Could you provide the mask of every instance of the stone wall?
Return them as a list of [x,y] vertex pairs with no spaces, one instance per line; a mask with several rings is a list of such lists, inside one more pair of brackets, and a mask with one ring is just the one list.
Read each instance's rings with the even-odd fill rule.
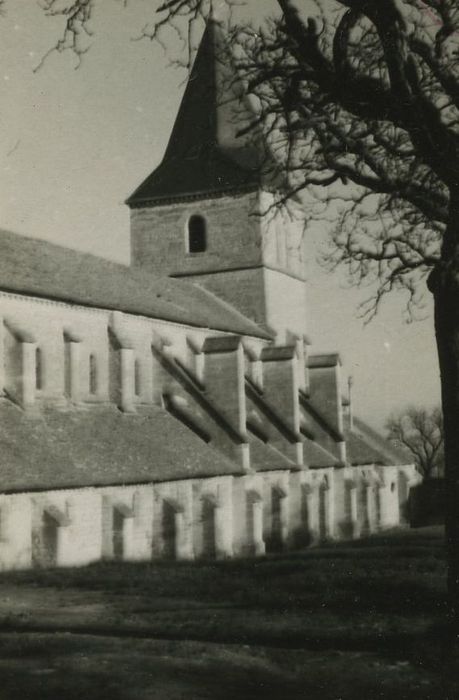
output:
[[[61,410],[77,410],[111,402],[127,413],[155,403],[198,432],[201,425],[212,447],[229,457],[227,475],[202,479],[190,479],[141,485],[85,488],[26,494],[0,495],[0,567],[7,569],[41,566],[78,566],[105,558],[125,560],[220,558],[235,556],[253,556],[333,539],[358,537],[398,524],[406,512],[410,489],[416,481],[414,467],[345,466],[342,445],[342,424],[339,378],[335,367],[310,366],[309,394],[300,391],[305,376],[304,357],[296,342],[284,347],[272,347],[258,338],[247,338],[131,315],[23,296],[0,293],[0,356],[2,401],[11,400],[37,415],[41,407],[52,405]],[[328,450],[333,465],[333,454],[344,466],[308,469],[302,457],[303,446],[309,438]],[[258,464],[253,457],[246,425],[253,419],[267,439],[274,465]],[[309,410],[308,401],[323,411],[320,417]]]
[[[190,340],[194,347],[201,348],[206,337],[226,334],[133,315],[0,292],[0,355],[1,379],[0,395],[6,394],[18,404],[65,404],[65,402],[93,404],[114,401],[127,411],[140,404],[161,403],[164,374],[152,355],[152,343],[156,342],[169,349],[169,353],[196,372],[196,353],[190,349]],[[251,342],[261,347],[264,342],[252,337]],[[40,368],[36,362],[36,350],[40,350]]]
[[99,560],[144,561],[155,559],[220,559],[235,556],[255,556],[316,544],[333,539],[346,539],[370,534],[398,524],[397,467],[389,468],[382,482],[379,468],[369,465],[363,468],[325,469],[296,471],[280,470],[238,477],[227,476],[132,486],[78,489],[0,496],[0,565],[2,570],[57,566],[82,566]]
[[[256,215],[258,208],[258,193],[253,193],[236,196],[204,199],[196,202],[176,203],[148,208],[131,208],[131,265],[141,266],[158,274],[165,275],[182,273],[193,274],[211,270],[216,271],[229,268],[254,266],[262,263],[262,254],[260,217]],[[207,223],[207,250],[202,253],[189,253],[187,242],[187,223],[191,215],[202,215]]]
[[255,269],[251,268],[240,268],[208,273],[202,272],[189,279],[194,283],[202,286],[219,298],[232,305],[245,316],[253,320],[260,325],[267,326],[267,310],[265,290],[265,270],[261,266]]
[[[203,286],[256,322],[274,330],[280,343],[285,343],[289,332],[301,338],[307,333],[307,304],[304,274],[303,235],[303,221],[289,216],[273,205],[272,194],[261,192],[188,202],[142,208],[132,208],[131,213],[131,256],[132,264],[162,275],[187,276],[195,283]],[[201,216],[205,222],[207,248],[201,252],[190,252],[188,244],[188,221],[195,216]]]

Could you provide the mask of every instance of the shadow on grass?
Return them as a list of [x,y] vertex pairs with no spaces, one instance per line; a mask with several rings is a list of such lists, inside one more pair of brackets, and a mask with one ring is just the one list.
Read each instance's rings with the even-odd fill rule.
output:
[[241,646],[232,650],[227,647],[216,648],[197,643],[140,642],[65,636],[42,636],[37,639],[29,636],[0,639],[7,664],[0,662],[2,700],[54,700],[84,698],[88,700],[152,700],[182,700],[186,697],[195,700],[256,700],[305,700],[353,700],[360,696],[366,700],[389,700],[396,698],[407,700],[428,700],[440,696],[438,692],[439,682],[433,675],[401,662],[391,663],[367,653],[346,655],[295,652],[274,650],[262,651]]
[[87,651],[87,640],[81,639],[70,640],[54,635],[35,637],[28,635],[0,636],[0,674],[1,688],[0,697],[4,700],[77,700],[101,700],[106,697],[112,700],[126,700],[126,695],[122,689],[104,669],[88,669],[83,672],[79,669],[79,660]]
[[[442,622],[445,611],[445,566],[440,532],[394,533],[354,543],[336,544],[320,548],[258,559],[211,562],[100,563],[77,569],[43,570],[6,573],[0,576],[0,585],[16,586],[18,590],[49,588],[60,596],[61,615],[42,622],[33,610],[24,620],[13,616],[0,623],[3,631],[19,630],[40,633],[56,631],[119,638],[178,640],[197,640],[214,643],[237,644],[293,649],[356,651],[374,651],[389,657],[409,659],[424,664],[435,658],[438,663],[445,645],[445,632]],[[70,610],[75,600],[84,600],[86,591],[96,592],[102,601],[105,618],[80,620],[75,625],[75,617],[65,617],[65,609]]]

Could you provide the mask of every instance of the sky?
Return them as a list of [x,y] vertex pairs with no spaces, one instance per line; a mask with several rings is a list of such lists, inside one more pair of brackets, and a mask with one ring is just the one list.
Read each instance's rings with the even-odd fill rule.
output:
[[[129,0],[126,8],[121,0],[97,0],[90,49],[77,69],[75,57],[68,53],[50,55],[38,71],[33,71],[49,48],[54,44],[63,25],[60,18],[48,18],[34,1],[9,0],[5,15],[0,16],[1,65],[0,70],[0,227],[123,262],[129,263],[129,215],[124,200],[160,162],[184,88],[187,73],[170,65],[179,47],[172,37],[167,50],[155,43],[137,40],[143,27],[152,16],[152,0]],[[371,293],[369,289],[357,290],[348,286],[343,274],[326,274],[315,262],[327,230],[318,228],[308,244],[307,264],[310,334],[314,351],[339,351],[343,361],[343,374],[353,376],[353,399],[356,413],[380,429],[390,413],[410,405],[433,406],[439,403],[439,385],[431,303],[427,293],[421,320],[405,323],[403,297],[396,294],[384,302],[376,318],[367,327],[359,317],[358,306]],[[263,0],[263,8],[270,6],[269,0]]]

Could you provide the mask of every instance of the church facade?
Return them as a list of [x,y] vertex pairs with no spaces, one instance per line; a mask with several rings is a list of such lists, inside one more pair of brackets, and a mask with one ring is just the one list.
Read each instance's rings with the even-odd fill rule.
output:
[[416,481],[416,469],[355,415],[349,397],[343,397],[339,354],[313,354],[307,328],[307,285],[304,274],[302,225],[272,208],[273,190],[260,179],[254,146],[237,140],[228,104],[242,97],[221,100],[222,66],[216,55],[219,27],[208,23],[162,163],[127,200],[131,211],[131,266],[127,266],[7,232],[0,232],[0,561],[2,570],[38,566],[77,566],[104,559],[130,560],[219,558],[259,555],[334,539],[359,537],[403,523],[410,488]]

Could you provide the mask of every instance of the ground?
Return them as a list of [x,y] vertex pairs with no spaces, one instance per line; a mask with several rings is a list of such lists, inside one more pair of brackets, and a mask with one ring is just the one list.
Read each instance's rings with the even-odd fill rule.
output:
[[259,559],[213,563],[101,564],[80,569],[2,574],[0,578],[0,700],[108,699],[113,700],[224,700],[228,699],[329,700],[458,700],[459,690],[447,685],[443,666],[445,598],[445,566],[441,530],[430,529],[378,535],[360,543],[340,544]]

